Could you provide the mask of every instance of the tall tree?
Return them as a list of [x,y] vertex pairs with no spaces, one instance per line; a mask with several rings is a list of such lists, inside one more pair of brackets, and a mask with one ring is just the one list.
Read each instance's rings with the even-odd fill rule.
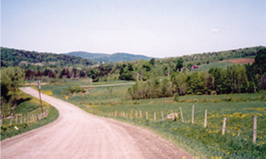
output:
[[149,63],[152,65],[155,65],[155,58],[151,58],[153,59],[150,59]]
[[180,72],[181,70],[181,69],[183,66],[183,61],[184,63],[183,58],[177,58],[176,69],[177,71],[177,68]]
[[[13,109],[17,107],[17,106],[18,88],[21,83],[23,83],[23,82],[25,78],[25,73],[21,68],[17,67],[9,67],[5,68],[2,68],[1,71],[1,87],[5,88],[1,95],[1,98],[8,97],[6,96],[11,96],[10,100],[11,104],[10,114],[11,114]],[[4,99],[0,99],[2,100]]]
[[266,73],[266,47],[259,49],[255,58],[254,66],[255,64],[255,66],[260,68],[261,69],[261,73],[262,75],[265,71]]

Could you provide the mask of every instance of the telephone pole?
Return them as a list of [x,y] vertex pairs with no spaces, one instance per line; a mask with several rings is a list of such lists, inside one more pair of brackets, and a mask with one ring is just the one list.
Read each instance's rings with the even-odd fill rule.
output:
[[42,103],[40,90],[41,88],[40,84],[40,80],[38,80],[37,83],[38,83],[39,95],[41,108],[42,116],[43,114],[43,110]]

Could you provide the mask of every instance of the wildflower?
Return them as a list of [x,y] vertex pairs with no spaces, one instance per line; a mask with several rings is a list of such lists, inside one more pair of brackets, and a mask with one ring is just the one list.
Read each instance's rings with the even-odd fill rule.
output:
[[138,122],[141,123],[141,121]]
[[216,149],[219,150],[219,149],[220,148]]
[[229,155],[229,152],[228,153]]

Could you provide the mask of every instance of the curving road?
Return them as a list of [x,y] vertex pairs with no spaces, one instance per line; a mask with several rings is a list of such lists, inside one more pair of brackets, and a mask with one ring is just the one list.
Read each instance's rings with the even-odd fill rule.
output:
[[[167,141],[142,128],[136,127],[110,119],[100,117],[90,114],[71,104],[47,95],[42,94],[43,100],[49,103],[58,109],[60,115],[58,119],[52,123],[42,127],[14,137],[1,141],[1,159],[11,159],[15,158],[22,159],[34,158],[38,159],[47,158],[51,159],[70,158],[93,158],[97,159],[102,158],[106,159],[131,158],[137,159],[148,158],[180,158],[184,157],[189,158],[193,157],[185,151],[173,145]],[[26,93],[38,98],[38,92],[30,87],[25,87],[20,89]]]

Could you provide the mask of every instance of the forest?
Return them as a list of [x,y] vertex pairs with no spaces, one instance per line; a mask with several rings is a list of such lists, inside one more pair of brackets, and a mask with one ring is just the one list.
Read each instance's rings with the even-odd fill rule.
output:
[[45,53],[41,53],[33,51],[29,51],[13,49],[1,47],[1,67],[4,66],[6,67],[11,66],[20,66],[26,68],[30,68],[31,65],[36,66],[51,66],[49,67],[64,66],[83,65],[85,66],[92,65],[96,63],[91,60],[80,58],[82,57],[78,57],[67,55],[61,54]]

